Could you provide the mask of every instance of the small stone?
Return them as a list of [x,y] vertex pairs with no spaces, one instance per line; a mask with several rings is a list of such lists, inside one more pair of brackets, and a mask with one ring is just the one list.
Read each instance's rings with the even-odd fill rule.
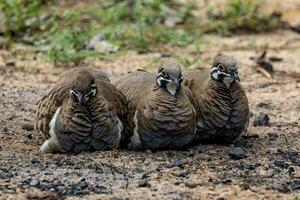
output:
[[100,41],[103,41],[104,39],[103,34],[101,33],[99,33],[95,35],[87,42],[86,47],[86,49],[93,50],[95,49],[95,45]]
[[198,184],[194,182],[185,182],[185,186],[190,188],[194,188],[198,186],[200,184]]
[[183,163],[183,161],[179,159],[177,159],[173,162],[173,166],[180,167],[182,167]]
[[37,164],[41,162],[38,158],[32,158],[31,163],[33,164]]
[[242,148],[238,147],[232,147],[234,148],[230,148],[227,154],[228,154],[231,159],[237,160],[242,159],[247,157],[246,153]]
[[78,189],[82,189],[81,190],[85,189],[88,185],[89,184],[85,181],[80,181],[82,182],[78,183]]
[[28,131],[32,131],[34,129],[33,124],[26,123],[28,124],[23,124],[22,127],[22,129]]
[[177,24],[182,23],[182,21],[183,21],[181,17],[175,16],[168,16],[170,17],[166,17],[164,21],[164,24],[169,27],[172,27],[176,25]]
[[99,53],[104,54],[105,54],[118,51],[119,47],[108,42],[109,41],[104,40],[102,33],[98,33],[90,39],[85,46],[86,46],[85,48],[89,50],[94,50]]
[[249,116],[252,117],[254,116],[254,113],[251,111],[250,110]]
[[271,107],[269,104],[262,102],[256,105],[256,106],[261,108],[270,109]]
[[275,188],[280,192],[282,193],[286,193],[290,192],[290,189],[286,183],[283,183],[279,185]]
[[189,171],[188,170],[184,170],[178,173],[173,173],[174,176],[181,177],[186,177],[189,173]]
[[14,61],[9,61],[5,63],[7,65],[5,66],[15,67],[16,65]]
[[148,183],[148,179],[147,178],[139,180],[138,185],[138,187],[148,187],[152,186]]
[[145,153],[148,154],[152,154],[152,151],[150,150],[146,150]]
[[270,132],[266,134],[269,136],[269,140],[271,141],[275,141],[278,137],[278,134],[275,132]]
[[32,139],[33,139],[32,135],[31,134],[27,134],[26,137],[31,140]]
[[274,166],[275,165],[278,167],[286,169],[290,166],[284,161],[282,160],[275,160],[274,162]]
[[265,126],[269,125],[269,119],[270,121],[268,114],[262,113],[261,113],[256,117],[255,118],[253,122],[253,124],[256,128],[256,126]]
[[290,185],[292,190],[300,190],[300,180],[294,180],[290,183],[292,184]]
[[298,154],[294,154],[296,155],[291,155],[290,158],[291,162],[296,165],[300,166],[300,158]]
[[28,184],[32,187],[39,187],[40,185],[40,181],[37,179],[31,179],[30,183]]
[[253,138],[254,139],[259,138],[259,135],[254,133],[252,134],[243,135],[241,136],[245,139],[249,139]]
[[7,133],[8,132],[8,128],[6,127],[3,128],[3,133]]
[[226,179],[222,180],[223,185],[224,184],[228,184],[232,183],[232,180],[230,179]]
[[193,157],[194,153],[193,149],[189,149],[187,152],[187,155],[191,157],[192,155]]
[[289,167],[288,172],[291,176],[295,171],[294,167]]
[[238,165],[237,164],[237,168],[241,169],[242,170],[256,170],[256,168],[257,168],[262,165],[259,163],[252,163],[254,164],[250,163],[242,163]]

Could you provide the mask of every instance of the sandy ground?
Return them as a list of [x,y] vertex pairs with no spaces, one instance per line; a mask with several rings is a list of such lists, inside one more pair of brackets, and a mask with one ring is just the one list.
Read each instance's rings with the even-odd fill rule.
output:
[[[191,147],[183,151],[134,152],[121,149],[117,154],[109,151],[105,152],[89,152],[76,155],[41,155],[39,151],[40,143],[33,139],[35,133],[33,126],[37,102],[56,80],[58,75],[69,68],[55,68],[50,64],[43,61],[38,56],[26,55],[21,59],[18,54],[13,56],[4,51],[0,51],[0,199],[78,199],[84,197],[84,199],[242,199],[295,199],[300,198],[300,91],[300,35],[289,31],[278,31],[278,32],[255,35],[245,35],[223,38],[212,35],[205,36],[201,41],[201,55],[195,55],[195,49],[192,45],[186,48],[168,48],[172,56],[176,54],[191,59],[196,56],[200,56],[200,62],[191,67],[209,67],[212,58],[219,52],[234,55],[238,60],[242,83],[246,90],[249,100],[252,116],[247,135],[235,144],[229,145],[203,144]],[[156,71],[157,64],[162,59],[159,53],[141,54],[130,52],[125,55],[112,60],[88,59],[84,64],[105,70],[111,70],[117,73],[122,73],[139,68]],[[274,63],[275,74],[273,80],[268,79],[253,69],[251,57],[268,46],[268,56],[283,57],[283,61]],[[261,112],[268,114],[270,118],[270,126],[253,127],[253,119]],[[227,151],[235,146],[243,148],[246,152],[247,157],[240,160],[234,160],[229,157]]]

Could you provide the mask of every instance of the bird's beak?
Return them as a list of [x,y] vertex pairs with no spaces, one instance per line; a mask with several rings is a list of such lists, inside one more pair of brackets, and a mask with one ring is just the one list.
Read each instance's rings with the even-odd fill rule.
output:
[[78,100],[79,104],[84,104],[85,102],[84,94],[82,93],[78,93]]
[[240,78],[238,73],[236,72],[232,72],[230,76],[235,80],[239,81],[240,83]]
[[180,83],[179,79],[175,78],[172,79],[172,80],[178,89],[180,87]]

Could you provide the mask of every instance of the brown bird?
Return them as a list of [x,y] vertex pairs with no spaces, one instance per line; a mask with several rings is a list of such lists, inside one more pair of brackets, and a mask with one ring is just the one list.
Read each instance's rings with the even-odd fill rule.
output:
[[208,140],[214,142],[232,142],[240,136],[247,128],[249,121],[249,109],[247,96],[243,88],[239,82],[240,80],[237,68],[237,60],[230,56],[217,56],[214,60],[210,71],[200,70],[187,70],[183,72],[184,80],[184,85],[190,88],[197,103],[197,131],[196,140]]
[[196,131],[196,114],[193,105],[194,104],[192,94],[190,90],[182,85],[181,67],[173,61],[166,61],[160,66],[156,75],[145,71],[138,71],[112,79],[112,83],[126,96],[128,107],[127,124],[126,128],[127,136],[130,140],[129,148],[137,150],[151,150],[180,148],[190,143],[194,138]]
[[84,150],[106,150],[118,147],[122,137],[121,132],[123,128],[122,119],[126,113],[126,99],[110,82],[103,72],[91,69],[77,69],[68,72],[63,75],[50,91],[50,92],[43,96],[38,105],[36,117],[35,129],[47,139],[41,147],[41,151],[45,153],[53,153],[60,152],[64,153],[71,152],[77,153]]

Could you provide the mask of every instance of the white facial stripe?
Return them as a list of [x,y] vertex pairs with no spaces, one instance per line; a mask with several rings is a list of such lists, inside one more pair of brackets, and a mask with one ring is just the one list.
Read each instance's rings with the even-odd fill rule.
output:
[[157,79],[157,83],[160,87],[161,85],[161,81],[164,80],[168,82],[171,82],[171,80],[166,79],[162,77],[160,77]]
[[159,86],[161,86],[161,80],[164,78],[160,77],[156,80],[156,81]]
[[211,74],[213,71],[217,71],[219,70],[215,67],[214,66],[211,70]]
[[93,89],[84,96],[87,97],[91,94],[93,95],[91,96],[95,96],[96,94],[96,89]]
[[78,98],[79,98],[79,96],[74,90],[70,90],[70,93],[74,95]]

